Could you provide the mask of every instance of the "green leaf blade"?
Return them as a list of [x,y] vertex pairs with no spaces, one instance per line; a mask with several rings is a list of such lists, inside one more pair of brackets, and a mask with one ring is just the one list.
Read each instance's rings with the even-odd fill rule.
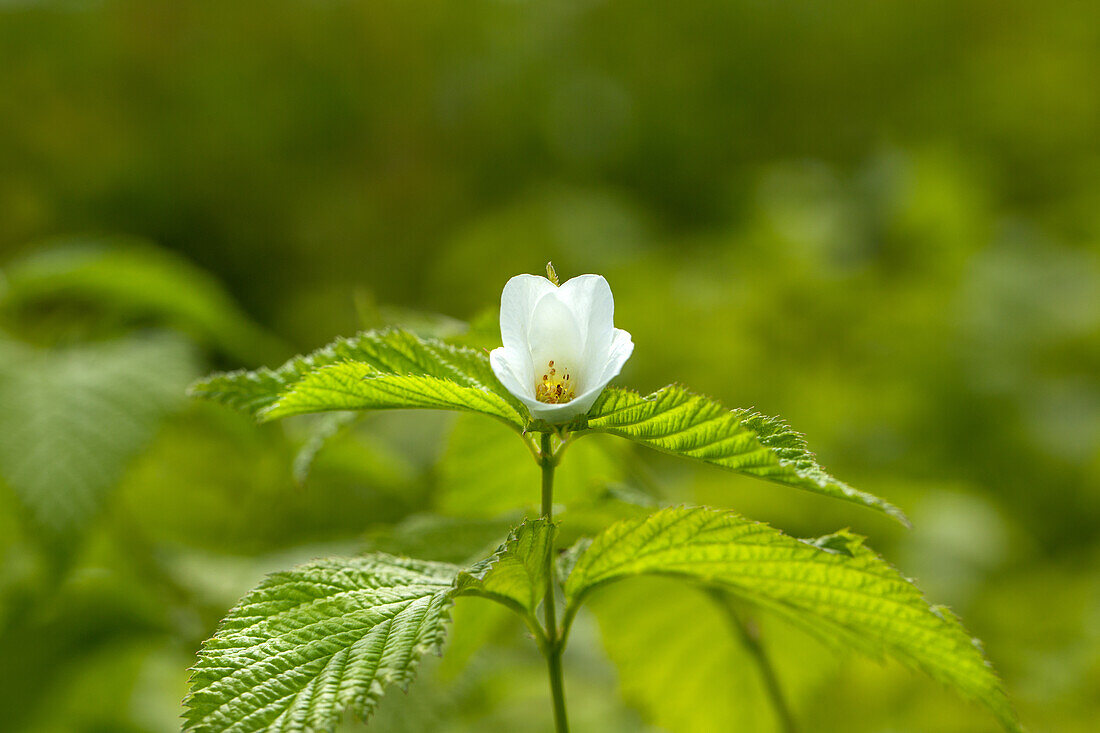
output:
[[826,549],[839,543],[831,538],[823,547],[786,536],[764,524],[752,522],[731,513],[705,508],[667,509],[645,518],[622,521],[602,533],[578,559],[565,585],[569,619],[587,594],[604,584],[639,575],[665,575],[689,579],[710,586],[723,588],[736,596],[777,613],[830,644],[856,650],[877,658],[890,656],[987,705],[1008,730],[1019,731],[1019,725],[1001,685],[978,645],[949,611],[929,604],[917,588],[879,557],[855,540],[844,542],[844,551]]
[[414,408],[455,409],[486,413],[522,429],[528,419],[526,409],[498,383],[483,352],[417,336],[404,330],[388,329],[362,333],[350,339],[342,338],[312,354],[293,358],[278,368],[215,374],[193,385],[190,394],[215,401],[267,420],[307,412],[349,409],[381,409]]
[[427,376],[386,374],[365,363],[347,362],[318,369],[284,391],[276,402],[259,412],[260,420],[267,421],[295,415],[333,411],[386,409],[445,409],[483,413],[518,428],[522,428],[523,422],[515,410],[504,400],[494,393],[477,387],[465,386],[450,380]]
[[39,527],[52,539],[67,539],[77,535],[98,512],[108,494],[125,473],[129,463],[152,438],[162,421],[181,404],[183,388],[198,370],[195,351],[181,339],[167,334],[46,350],[33,349],[0,340],[0,436],[0,480],[10,485]]
[[417,561],[378,554],[359,558],[319,560],[271,576],[245,597],[227,616],[215,636],[204,645],[194,671],[187,700],[186,729],[190,731],[332,730],[344,708],[363,718],[370,714],[387,684],[408,685],[424,652],[438,649],[442,643],[457,567],[448,564]]
[[548,557],[552,551],[554,526],[542,518],[524,522],[514,530],[493,556],[460,573],[455,583],[456,595],[473,595],[492,599],[532,617],[545,594],[547,582]]
[[738,473],[752,476],[854,503],[882,512],[908,526],[908,521],[902,511],[879,497],[858,490],[831,476],[820,467],[801,436],[782,421],[745,410],[729,410],[717,402],[673,384],[647,396],[619,388],[607,388],[587,417],[587,429],[616,435],[668,454],[694,459]]

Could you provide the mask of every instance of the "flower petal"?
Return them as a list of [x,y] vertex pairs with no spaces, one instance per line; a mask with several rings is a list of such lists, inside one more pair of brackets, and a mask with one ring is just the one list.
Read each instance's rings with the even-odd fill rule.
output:
[[526,274],[522,274],[511,278],[504,287],[501,298],[500,323],[503,346],[517,353],[529,351],[527,340],[532,315],[539,300],[548,293],[558,290],[547,278]]
[[522,400],[534,399],[534,382],[529,353],[525,350],[519,353],[505,347],[499,347],[490,352],[490,365],[497,378],[511,394]]
[[593,384],[612,346],[613,337],[614,301],[610,286],[604,277],[591,273],[570,279],[558,289],[559,298],[573,311],[580,329],[583,346],[583,364],[578,367],[585,376],[584,388]]
[[614,328],[612,342],[600,376],[601,390],[612,379],[620,373],[623,367],[632,354],[634,347],[630,333],[622,329]]
[[566,423],[577,416],[588,412],[596,400],[613,378],[619,374],[623,366],[631,355],[634,347],[630,334],[624,330],[614,329],[613,342],[608,359],[601,370],[587,389],[570,402],[557,404],[544,404],[524,395],[516,395],[528,408],[535,419],[541,419],[554,424]]
[[580,327],[572,309],[563,302],[555,290],[543,295],[536,304],[532,314],[527,339],[535,375],[552,360],[571,369],[578,379],[585,380],[583,354],[584,342]]
[[574,415],[588,412],[591,407],[610,381],[620,373],[623,366],[632,354],[634,346],[629,333],[620,329],[614,329],[614,339],[608,358],[597,375],[593,376],[590,384],[585,391],[567,404],[577,406],[577,410]]

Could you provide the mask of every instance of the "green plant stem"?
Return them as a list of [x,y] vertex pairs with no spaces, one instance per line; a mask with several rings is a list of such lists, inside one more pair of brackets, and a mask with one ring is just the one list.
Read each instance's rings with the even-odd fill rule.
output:
[[738,634],[743,645],[753,658],[763,679],[767,693],[774,709],[781,729],[785,733],[797,733],[797,725],[784,697],[777,675],[760,640],[758,631],[755,626],[741,619],[727,595],[721,590],[714,589],[709,592],[723,611]]
[[[546,558],[546,579],[547,584],[544,601],[544,613],[546,642],[544,652],[547,660],[553,703],[556,733],[568,733],[568,724],[565,705],[561,659],[563,648],[563,639],[556,618],[555,578],[552,547]],[[552,521],[553,503],[553,478],[556,459],[552,452],[551,433],[542,433],[540,463],[542,473],[542,516],[548,523]]]

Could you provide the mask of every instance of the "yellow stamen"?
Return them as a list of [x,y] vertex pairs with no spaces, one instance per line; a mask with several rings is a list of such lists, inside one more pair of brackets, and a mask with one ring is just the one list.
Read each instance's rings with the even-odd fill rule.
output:
[[535,396],[538,401],[549,404],[559,404],[571,401],[575,396],[574,381],[571,380],[568,368],[560,365],[556,367],[554,361],[550,359],[544,372],[536,383]]

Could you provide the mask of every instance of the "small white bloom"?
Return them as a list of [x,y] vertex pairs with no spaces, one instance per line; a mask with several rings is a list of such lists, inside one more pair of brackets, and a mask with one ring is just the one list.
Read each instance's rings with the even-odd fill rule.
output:
[[613,326],[614,302],[610,286],[602,276],[590,274],[578,276],[558,286],[546,278],[525,274],[512,277],[505,286],[501,298],[500,325],[503,345],[490,353],[491,367],[501,383],[529,409],[533,417],[553,423],[563,423],[588,411],[608,383],[619,373],[634,347],[630,334]]

